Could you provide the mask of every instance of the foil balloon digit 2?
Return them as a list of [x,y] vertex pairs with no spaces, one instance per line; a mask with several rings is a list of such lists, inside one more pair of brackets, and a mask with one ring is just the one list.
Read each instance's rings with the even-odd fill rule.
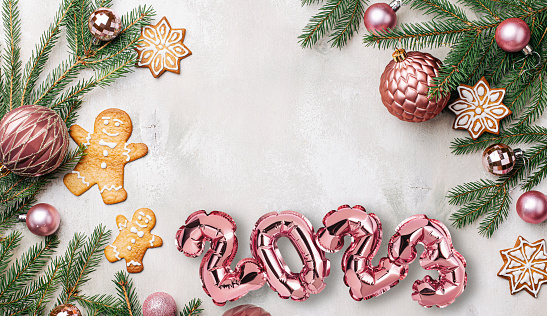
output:
[[396,264],[403,265],[408,265],[417,257],[416,245],[421,244],[425,247],[420,259],[420,265],[427,270],[438,270],[439,277],[435,280],[428,275],[421,280],[416,280],[413,285],[413,291],[412,298],[424,307],[445,307],[454,302],[456,298],[462,294],[466,286],[467,280],[467,275],[465,270],[466,262],[463,256],[454,249],[449,231],[439,220],[431,219],[424,215],[416,215],[406,219],[396,228],[396,232],[391,238],[388,245],[388,252],[390,260]]
[[377,266],[372,266],[371,262],[380,248],[382,237],[382,228],[380,220],[374,213],[367,213],[363,207],[358,205],[352,208],[347,205],[342,205],[338,210],[329,212],[323,219],[324,227],[320,228],[316,235],[318,246],[328,252],[336,252],[342,249],[344,245],[344,236],[348,235],[352,237],[352,241],[343,255],[341,264],[344,275],[344,282],[350,289],[350,294],[352,298],[358,301],[362,299],[366,300],[381,295],[396,285],[407,276],[408,266],[395,264],[388,257],[381,258]]
[[234,301],[245,295],[250,291],[258,289],[265,284],[265,274],[261,264],[257,260],[250,258],[242,259],[236,266],[233,272],[230,267],[238,248],[238,242],[235,234],[236,225],[232,218],[226,213],[215,211],[208,214],[204,211],[198,211],[189,216],[185,225],[178,230],[176,236],[177,249],[189,257],[196,257],[202,254],[205,241],[209,240],[212,246],[206,253],[200,265],[200,276],[204,290],[213,300],[216,305],[222,306],[228,301]]
[[[251,251],[254,257],[261,262],[266,272],[268,285],[278,293],[280,297],[285,299],[290,298],[296,301],[306,300],[312,294],[316,294],[322,291],[325,286],[324,280],[330,272],[330,263],[325,257],[325,252],[318,248],[315,242],[313,228],[310,222],[301,214],[289,211],[279,213],[273,212],[261,217],[257,222],[251,236]],[[284,260],[277,246],[277,241],[283,237],[287,237],[291,242],[297,251],[303,264],[302,270],[298,273],[292,272]]]

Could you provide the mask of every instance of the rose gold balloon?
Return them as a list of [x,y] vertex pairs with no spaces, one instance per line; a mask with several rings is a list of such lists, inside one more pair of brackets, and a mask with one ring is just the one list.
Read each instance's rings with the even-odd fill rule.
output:
[[185,224],[176,232],[176,242],[178,250],[182,252],[189,257],[197,257],[204,251],[204,241],[210,240],[211,246],[202,260],[200,268],[200,276],[204,290],[213,300],[216,305],[222,306],[228,301],[234,301],[245,295],[250,291],[255,290],[263,286],[265,282],[265,276],[263,268],[257,260],[250,258],[242,259],[236,266],[235,270],[231,270],[231,264],[237,252],[238,246],[237,238],[235,234],[236,225],[232,218],[226,213],[215,211],[208,214],[204,211],[199,211],[190,215]]
[[0,122],[0,164],[15,174],[23,176],[40,176],[48,173],[56,169],[62,162],[67,152],[69,143],[68,136],[68,132],[65,124],[61,117],[54,111],[46,107],[35,105],[26,105],[17,108],[7,113]]
[[428,275],[421,280],[416,280],[413,285],[413,291],[412,298],[424,307],[436,306],[442,308],[454,302],[456,298],[462,294],[466,286],[467,280],[467,275],[465,270],[466,262],[463,256],[454,249],[448,229],[439,220],[431,219],[424,215],[415,215],[405,220],[396,228],[396,232],[391,238],[388,245],[389,258],[393,263],[401,265],[408,265],[417,257],[416,246],[421,243],[424,247],[424,251],[420,257],[420,265],[427,270],[437,270],[439,277],[435,280]]
[[[276,291],[280,297],[285,299],[290,298],[296,301],[306,300],[312,294],[316,294],[322,291],[325,286],[324,280],[330,272],[330,265],[323,251],[319,249],[315,243],[313,228],[310,222],[301,214],[289,211],[285,211],[280,213],[272,212],[261,217],[257,222],[251,236],[251,251],[254,257],[260,261],[266,272],[268,283],[272,289]],[[298,273],[292,272],[284,260],[277,246],[280,237],[287,237],[292,243],[299,254],[303,264],[302,270]]]
[[387,65],[380,79],[380,85],[379,89],[382,101],[385,106],[391,114],[404,121],[411,122],[423,122],[433,118],[444,109],[449,99],[449,95],[439,99],[428,97],[429,88],[432,84],[433,79],[438,76],[440,67],[442,64],[440,60],[427,53],[417,52],[410,52],[406,53],[402,48],[393,53],[394,59]]
[[272,315],[260,307],[254,305],[246,304],[245,305],[241,305],[233,308],[225,312],[222,316],[270,316]]
[[364,208],[358,205],[351,208],[347,205],[344,205],[326,215],[323,220],[324,227],[320,228],[316,234],[318,245],[327,252],[338,252],[344,245],[344,236],[348,235],[352,238],[351,243],[342,257],[342,269],[344,273],[344,282],[350,289],[350,294],[352,298],[358,301],[362,299],[366,300],[381,295],[394,286],[407,275],[408,266],[394,264],[387,258],[381,258],[377,266],[372,266],[371,262],[380,248],[382,236],[382,229],[380,220],[372,213],[367,214]]

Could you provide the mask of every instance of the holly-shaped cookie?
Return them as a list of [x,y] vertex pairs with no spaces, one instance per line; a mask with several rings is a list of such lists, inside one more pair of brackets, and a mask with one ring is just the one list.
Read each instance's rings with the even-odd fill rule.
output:
[[151,234],[151,231],[154,227],[157,220],[153,211],[146,208],[141,208],[134,213],[131,221],[128,221],[125,216],[119,214],[116,218],[116,222],[120,233],[112,244],[107,246],[104,251],[108,261],[115,262],[125,258],[128,273],[137,273],[143,271],[143,266],[142,259],[148,248],[153,248],[162,246],[162,239],[158,236]]
[[74,141],[79,145],[87,146],[83,157],[72,172],[64,176],[64,183],[71,192],[78,196],[85,192],[94,185],[98,185],[104,204],[114,204],[124,201],[127,197],[127,191],[123,188],[124,180],[124,168],[127,163],[147,155],[148,147],[142,143],[127,144],[133,130],[131,119],[127,113],[118,109],[107,109],[98,115],[94,124],[94,132],[90,133],[78,125],[72,125],[69,132]]

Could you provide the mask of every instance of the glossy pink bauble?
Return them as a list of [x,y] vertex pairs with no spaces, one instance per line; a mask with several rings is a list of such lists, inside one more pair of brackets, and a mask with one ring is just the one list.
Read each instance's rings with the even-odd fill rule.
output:
[[49,204],[45,203],[40,203],[33,206],[28,212],[26,216],[26,224],[29,230],[34,234],[40,236],[47,236],[51,235],[56,232],[59,226],[60,222],[60,216],[56,208]]
[[222,316],[271,316],[271,314],[260,307],[254,305],[246,304],[245,305],[241,305],[233,308],[225,312]]
[[373,32],[382,30],[382,32],[395,27],[397,20],[396,13],[391,6],[385,3],[377,3],[371,5],[365,12],[364,16],[364,20],[365,26],[369,32]]
[[520,196],[517,202],[516,207],[517,213],[525,222],[535,224],[541,223],[547,219],[547,197],[542,193],[538,191],[528,191]]
[[499,24],[496,30],[495,37],[497,43],[499,47],[505,51],[510,52],[516,52],[520,51],[527,46],[530,40],[531,34],[530,29],[526,22],[521,19],[517,18],[510,18],[505,20]]
[[0,122],[0,164],[15,174],[23,176],[40,176],[56,169],[62,162],[67,152],[69,143],[68,131],[62,118],[54,111],[46,107],[35,105],[24,105],[9,112],[4,116]]
[[148,296],[144,302],[143,307],[143,316],[177,316],[177,308],[176,303],[172,296],[167,293],[163,292],[157,292]]

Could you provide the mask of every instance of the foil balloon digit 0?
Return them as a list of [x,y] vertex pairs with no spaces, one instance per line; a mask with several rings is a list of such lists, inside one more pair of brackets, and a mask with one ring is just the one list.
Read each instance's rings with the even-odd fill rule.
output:
[[388,252],[390,260],[396,264],[403,265],[408,265],[417,257],[416,245],[421,243],[424,247],[424,251],[420,257],[420,265],[427,270],[438,270],[439,278],[435,280],[428,276],[414,282],[412,298],[424,307],[445,307],[455,301],[455,299],[463,293],[467,282],[467,275],[465,270],[466,262],[463,256],[453,248],[450,234],[444,224],[437,220],[431,219],[424,215],[415,215],[405,220],[396,228],[396,232],[391,238],[388,245]]
[[228,301],[233,301],[245,295],[250,291],[258,289],[265,284],[265,275],[262,266],[257,260],[250,258],[242,259],[236,266],[235,270],[231,271],[231,264],[237,252],[238,242],[235,234],[236,225],[232,218],[226,213],[215,211],[208,214],[204,211],[198,211],[189,216],[185,224],[176,232],[176,242],[178,250],[190,257],[196,257],[202,254],[205,241],[209,240],[211,245],[201,262],[200,269],[200,276],[204,290],[213,300],[216,305],[222,306]]
[[350,294],[352,298],[358,301],[362,299],[366,300],[381,295],[396,285],[407,276],[408,266],[395,264],[387,258],[381,258],[377,266],[372,266],[371,262],[380,248],[382,236],[382,229],[380,221],[375,214],[366,212],[364,207],[357,205],[352,208],[347,205],[344,205],[326,215],[323,220],[324,227],[320,228],[316,235],[318,246],[328,252],[336,252],[342,249],[344,245],[344,236],[349,235],[353,239],[342,257],[342,269],[344,273],[344,282],[350,289]]
[[[267,281],[272,289],[278,293],[280,297],[285,299],[290,298],[296,301],[306,300],[312,294],[316,294],[322,291],[325,286],[324,280],[330,272],[330,263],[325,257],[325,252],[318,248],[315,242],[313,228],[310,222],[301,214],[289,211],[279,213],[273,212],[261,217],[257,222],[251,236],[251,251],[254,257],[260,261],[266,271]],[[282,237],[287,237],[295,247],[303,264],[302,270],[298,273],[292,272],[282,257],[276,242]]]

